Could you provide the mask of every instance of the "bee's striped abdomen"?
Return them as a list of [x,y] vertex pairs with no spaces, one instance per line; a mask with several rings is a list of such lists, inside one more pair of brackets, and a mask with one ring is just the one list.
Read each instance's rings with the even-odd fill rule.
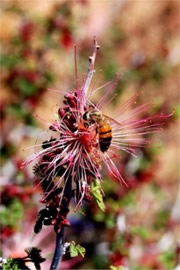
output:
[[103,152],[107,151],[111,144],[112,136],[112,131],[111,127],[109,123],[105,123],[104,125],[103,121],[102,121],[99,126],[98,130],[99,136],[99,142],[100,150]]

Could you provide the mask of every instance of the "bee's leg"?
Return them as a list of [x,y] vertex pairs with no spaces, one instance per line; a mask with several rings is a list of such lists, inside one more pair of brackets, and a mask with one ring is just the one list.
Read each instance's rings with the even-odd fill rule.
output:
[[95,133],[94,134],[93,140],[94,140],[98,133],[98,128],[97,124],[95,124],[93,125]]

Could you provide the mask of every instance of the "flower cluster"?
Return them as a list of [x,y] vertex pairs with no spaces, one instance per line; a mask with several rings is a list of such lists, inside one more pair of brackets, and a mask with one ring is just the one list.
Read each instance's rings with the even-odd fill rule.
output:
[[77,76],[77,66],[75,70],[76,72],[77,89],[69,93],[64,96],[64,107],[58,109],[58,115],[59,119],[53,122],[48,128],[56,134],[48,140],[42,143],[42,150],[34,155],[24,162],[24,167],[35,159],[40,159],[34,168],[34,172],[40,183],[44,194],[41,202],[46,204],[46,207],[40,211],[38,220],[35,226],[35,233],[39,232],[43,225],[54,225],[55,231],[59,232],[64,225],[70,225],[66,218],[69,209],[68,207],[72,196],[76,201],[76,211],[84,199],[90,200],[92,195],[91,184],[93,180],[101,182],[101,163],[104,162],[110,174],[122,182],[126,184],[115,164],[114,158],[120,157],[118,151],[121,150],[134,156],[137,148],[146,146],[149,142],[145,135],[160,131],[162,123],[161,120],[170,116],[161,114],[154,116],[139,118],[139,116],[145,114],[152,105],[150,102],[135,108],[131,109],[137,97],[136,95],[131,98],[120,108],[119,113],[115,120],[103,114],[101,110],[103,104],[107,104],[109,96],[117,82],[117,78],[104,86],[106,88],[105,93],[97,104],[93,104],[90,100],[92,92],[89,92],[90,84],[94,74],[94,64],[99,47],[95,39],[93,54],[89,58],[90,64],[86,79],[80,87]]

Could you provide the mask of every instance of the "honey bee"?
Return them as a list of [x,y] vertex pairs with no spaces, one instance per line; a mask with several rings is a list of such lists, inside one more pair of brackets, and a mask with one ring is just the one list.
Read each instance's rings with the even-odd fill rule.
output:
[[99,145],[100,149],[102,152],[106,152],[109,148],[111,144],[112,138],[112,129],[110,123],[111,122],[107,120],[110,119],[110,118],[104,115],[100,112],[96,110],[90,110],[92,111],[85,112],[83,116],[83,118],[88,125],[95,124],[97,124],[97,132],[99,136]]

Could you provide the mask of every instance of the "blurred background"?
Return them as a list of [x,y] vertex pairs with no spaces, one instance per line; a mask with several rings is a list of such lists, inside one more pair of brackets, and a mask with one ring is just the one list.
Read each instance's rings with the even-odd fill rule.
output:
[[24,256],[24,248],[35,246],[42,249],[42,255],[48,259],[42,266],[46,270],[53,254],[55,236],[52,227],[44,227],[39,235],[34,235],[33,230],[38,211],[42,206],[39,202],[41,191],[34,186],[31,166],[20,171],[20,164],[35,150],[26,148],[35,145],[38,139],[48,127],[39,118],[52,121],[63,96],[60,92],[48,90],[48,88],[69,91],[75,86],[74,65],[74,43],[78,48],[78,70],[81,80],[87,71],[88,65],[88,57],[92,51],[94,35],[101,47],[96,62],[96,71],[95,80],[97,87],[112,79],[116,72],[124,73],[117,87],[117,98],[110,105],[117,111],[126,99],[137,93],[141,93],[140,103],[152,100],[156,105],[150,113],[170,113],[175,109],[174,115],[167,120],[163,131],[149,148],[139,151],[139,159],[123,155],[119,167],[128,184],[128,188],[124,188],[119,182],[103,173],[106,211],[102,213],[95,203],[84,204],[82,210],[85,214],[71,212],[68,216],[72,226],[66,229],[66,241],[74,241],[85,247],[87,252],[85,259],[78,257],[72,259],[64,258],[63,269],[107,269],[111,266],[124,266],[131,270],[164,269],[168,270],[177,269],[180,247],[178,242],[180,215],[178,209],[180,199],[178,177],[179,179],[179,91],[178,87],[179,65],[179,1],[107,0],[96,1],[92,0],[47,0],[41,1],[1,0],[0,26],[1,56],[0,62],[1,72],[1,189],[1,256],[6,258],[11,257]]

